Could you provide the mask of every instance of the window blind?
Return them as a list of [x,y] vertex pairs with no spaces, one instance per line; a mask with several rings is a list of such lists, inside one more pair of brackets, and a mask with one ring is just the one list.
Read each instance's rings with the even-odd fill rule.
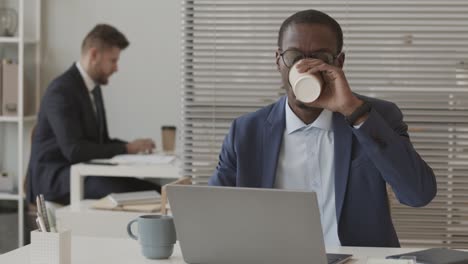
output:
[[334,17],[342,26],[344,34],[344,50],[346,54],[345,73],[354,92],[395,102],[404,113],[412,142],[419,153],[435,171],[438,183],[438,195],[429,206],[422,208],[412,208],[401,205],[391,197],[392,216],[402,245],[414,247],[443,246],[468,249],[468,1],[462,0],[437,1],[431,0],[388,0],[359,1],[329,0],[325,1],[303,0],[282,1],[272,0],[184,0],[182,6],[182,60],[183,126],[182,136],[183,146],[183,172],[198,184],[205,184],[217,165],[221,144],[233,119],[243,114],[254,111],[275,101],[284,93],[275,63],[275,53],[279,27],[285,18],[297,11],[307,9],[318,9]]

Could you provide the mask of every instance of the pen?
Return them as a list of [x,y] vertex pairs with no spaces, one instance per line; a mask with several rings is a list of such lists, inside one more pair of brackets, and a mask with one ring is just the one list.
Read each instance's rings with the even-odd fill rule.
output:
[[40,225],[39,219],[37,216],[36,221],[37,229],[41,232],[43,232]]
[[42,215],[42,208],[39,196],[36,196],[36,201],[37,213]]
[[47,232],[47,229],[46,229],[42,215],[38,212],[37,215],[38,216],[37,220],[38,220],[41,231],[42,232]]
[[43,194],[41,194],[39,195],[41,204],[41,209],[43,217],[44,222],[46,229],[47,232],[50,232],[50,226],[49,222],[47,209],[46,207],[45,200]]
[[57,232],[55,223],[55,219],[52,216],[52,212],[50,208],[47,208],[47,216],[49,224],[50,230],[50,232]]

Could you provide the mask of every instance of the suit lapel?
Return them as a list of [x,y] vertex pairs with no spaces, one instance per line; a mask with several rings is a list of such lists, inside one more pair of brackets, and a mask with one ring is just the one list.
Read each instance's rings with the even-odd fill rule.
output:
[[77,82],[77,87],[79,90],[80,95],[82,96],[83,108],[85,112],[85,118],[87,119],[91,119],[94,125],[92,127],[94,128],[96,137],[98,137],[99,133],[98,126],[98,122],[90,96],[84,80],[75,64],[74,63],[70,69]]
[[344,119],[343,115],[334,112],[333,116],[334,138],[334,152],[335,174],[335,196],[337,220],[339,222],[346,192],[347,183],[349,174],[350,162],[351,158],[352,136],[352,132],[351,128]]
[[263,176],[262,180],[261,187],[266,188],[273,188],[276,176],[276,171],[281,144],[285,127],[285,109],[286,97],[282,97],[276,104],[274,104],[265,122],[263,133]]

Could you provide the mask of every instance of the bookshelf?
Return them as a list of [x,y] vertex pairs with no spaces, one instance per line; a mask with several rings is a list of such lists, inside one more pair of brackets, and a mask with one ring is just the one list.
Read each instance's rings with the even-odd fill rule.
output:
[[[15,10],[17,17],[17,27],[12,36],[6,36],[0,35],[0,58],[2,62],[0,96],[1,105],[0,118],[0,172],[13,183],[10,189],[1,186],[2,182],[0,180],[0,200],[16,201],[18,210],[18,246],[22,246],[24,242],[24,197],[23,182],[27,169],[30,147],[30,134],[35,122],[39,103],[40,93],[41,33],[41,0],[0,0],[0,8],[6,8]],[[3,95],[8,94],[5,90],[5,78],[13,79],[16,87],[13,98],[17,98],[13,108],[7,112],[4,108],[6,99]],[[6,60],[10,61],[10,65],[17,66],[17,75],[4,76]]]

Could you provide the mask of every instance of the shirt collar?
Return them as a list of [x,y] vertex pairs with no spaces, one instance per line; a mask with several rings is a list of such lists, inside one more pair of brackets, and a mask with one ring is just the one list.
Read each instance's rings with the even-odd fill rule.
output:
[[290,134],[300,129],[304,128],[308,129],[313,127],[318,128],[324,130],[332,130],[332,112],[326,109],[324,109],[313,123],[307,125],[293,112],[288,103],[286,98],[285,108],[286,130],[288,134]]
[[96,84],[91,78],[81,65],[81,64],[78,60],[76,63],[76,67],[77,67],[80,73],[89,92],[91,93],[94,89],[96,85]]

